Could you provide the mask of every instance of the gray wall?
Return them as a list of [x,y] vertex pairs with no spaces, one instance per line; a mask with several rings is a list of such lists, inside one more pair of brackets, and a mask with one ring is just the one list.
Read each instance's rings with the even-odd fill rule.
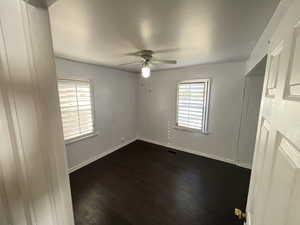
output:
[[[241,118],[242,104],[242,97],[244,80],[245,62],[233,62],[235,63],[213,64],[195,66],[191,67],[153,72],[152,76],[146,80],[140,79],[138,90],[138,113],[139,117],[138,126],[138,134],[140,138],[165,145],[172,146],[187,151],[234,163],[238,163],[237,156],[239,127]],[[208,128],[208,135],[178,130],[174,129],[175,124],[176,94],[176,82],[183,80],[194,79],[197,78],[212,78]]]
[[[253,76],[247,78],[246,103],[242,104],[243,98],[244,77],[245,63],[241,62],[202,65],[176,69],[153,72],[149,79],[142,79],[136,74],[98,66],[56,58],[56,65],[58,77],[67,78],[87,79],[91,80],[94,87],[96,128],[97,136],[66,145],[69,168],[75,168],[118,146],[138,138],[201,155],[225,161],[247,167],[251,165],[256,131],[256,127],[260,96],[256,95],[262,84],[262,76]],[[212,78],[211,93],[209,112],[208,135],[173,129],[175,125],[176,97],[176,85],[178,81],[196,78]],[[243,108],[243,116],[241,121],[242,110]]]
[[108,151],[117,146],[130,141],[136,138],[136,126],[137,108],[136,104],[137,78],[136,74],[89,64],[75,62],[57,58],[56,61],[56,68],[58,77],[63,78],[68,78],[87,79],[91,80],[94,90],[95,118],[95,123],[97,136],[89,138],[74,143],[68,144],[66,147],[68,160],[68,167],[73,168]]

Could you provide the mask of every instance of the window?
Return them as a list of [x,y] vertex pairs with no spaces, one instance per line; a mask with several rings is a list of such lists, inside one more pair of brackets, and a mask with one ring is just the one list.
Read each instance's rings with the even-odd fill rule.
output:
[[178,128],[183,128],[191,130],[200,131],[207,134],[208,109],[209,101],[210,83],[210,79],[200,79],[198,80],[192,80],[180,82],[177,87],[177,119],[176,124]]
[[58,81],[58,87],[60,103],[60,106],[62,117],[64,136],[64,140],[69,140],[80,137],[85,136],[94,132],[93,115],[93,107],[91,99],[91,86],[89,81],[82,81],[76,80],[62,79]]

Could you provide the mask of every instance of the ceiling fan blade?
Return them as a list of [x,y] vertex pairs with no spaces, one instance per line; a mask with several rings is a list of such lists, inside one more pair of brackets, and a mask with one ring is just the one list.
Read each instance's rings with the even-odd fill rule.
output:
[[136,52],[123,54],[126,56],[140,56],[140,51]]
[[155,53],[151,50],[148,50],[144,49],[142,50],[138,50],[140,51],[125,54],[125,55],[130,56],[136,56],[151,55],[151,56]]
[[121,64],[117,65],[119,66],[127,66],[132,65],[141,64],[144,62],[140,61],[135,61],[137,62],[133,62]]
[[177,64],[177,61],[175,60],[168,60],[158,59],[152,58],[151,63],[158,64]]
[[155,50],[154,53],[154,54],[158,54],[165,53],[176,52],[180,50],[180,48],[170,48],[168,49]]

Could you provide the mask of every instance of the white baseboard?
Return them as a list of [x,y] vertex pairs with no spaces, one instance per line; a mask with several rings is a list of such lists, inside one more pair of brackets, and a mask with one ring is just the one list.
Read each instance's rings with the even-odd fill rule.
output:
[[212,159],[232,164],[239,166],[244,168],[251,169],[251,165],[247,164],[239,163],[237,163],[232,160],[213,155],[214,154],[209,154],[196,151],[176,146],[171,145],[166,143],[163,143],[143,138],[134,138],[119,145],[115,146],[108,150],[99,154],[98,154],[91,158],[72,167],[73,168],[68,169],[68,172],[71,173],[105,156],[137,140],[145,141],[146,142],[155,144],[185,152],[193,154]]
[[241,167],[249,169],[251,169],[251,166],[247,164],[238,163],[233,160],[221,157],[211,154],[209,154],[193,150],[181,147],[159,142],[152,140],[139,137],[137,140],[145,141],[146,142],[155,144],[170,148],[172,148],[181,151],[193,154],[204,157],[220,161],[235,165]]
[[69,174],[91,163],[105,156],[106,156],[111,153],[122,148],[131,143],[137,140],[137,138],[134,138],[119,145],[115,146],[108,150],[99,154],[98,154],[91,158],[72,167],[73,168],[68,169],[68,172]]
[[252,169],[252,165],[249,163],[241,163],[237,162],[239,163],[234,163],[238,166],[244,168],[250,169],[251,170]]

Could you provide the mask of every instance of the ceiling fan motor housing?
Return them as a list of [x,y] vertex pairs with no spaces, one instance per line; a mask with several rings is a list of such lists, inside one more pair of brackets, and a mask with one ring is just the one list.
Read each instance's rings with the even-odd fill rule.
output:
[[152,59],[152,55],[155,53],[153,51],[149,50],[142,50],[140,54],[140,56],[146,61],[144,62],[148,62]]

